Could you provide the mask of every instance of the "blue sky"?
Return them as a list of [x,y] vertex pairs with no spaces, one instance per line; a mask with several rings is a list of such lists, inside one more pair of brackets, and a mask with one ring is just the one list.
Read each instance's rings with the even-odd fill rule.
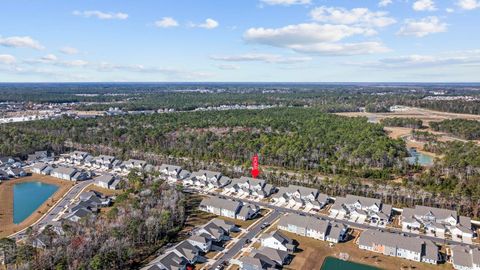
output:
[[35,0],[1,0],[0,5],[0,82],[38,82],[89,81],[93,82],[152,81],[221,81],[244,82],[266,81],[293,82],[480,82],[480,0],[232,0]]

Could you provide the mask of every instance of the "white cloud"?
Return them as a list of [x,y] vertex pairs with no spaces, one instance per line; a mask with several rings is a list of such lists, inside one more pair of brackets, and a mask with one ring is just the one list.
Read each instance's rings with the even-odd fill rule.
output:
[[463,9],[468,10],[472,10],[480,7],[480,1],[476,0],[458,0],[457,3],[458,6]]
[[60,62],[57,64],[69,67],[83,67],[88,65],[89,63],[87,61],[81,60],[74,60],[70,61],[66,61]]
[[212,76],[212,74],[205,72],[185,70],[183,69],[166,67],[147,67],[143,65],[136,64],[132,65],[116,64],[106,62],[102,62],[94,66],[99,71],[105,72],[122,71],[132,72],[139,73],[143,73],[162,74],[168,78],[176,80],[181,79],[198,79],[207,78]]
[[257,43],[281,47],[286,47],[293,44],[308,44],[324,42],[335,42],[354,35],[371,35],[376,33],[374,30],[358,27],[343,25],[317,24],[318,23],[302,23],[304,24],[290,25],[280,28],[249,28],[244,34],[244,39],[249,42]]
[[[453,65],[469,66],[480,65],[480,50],[468,50],[464,51],[448,52],[437,55],[423,55],[415,54],[388,58],[384,58],[374,62],[358,63],[356,65],[367,67],[376,68],[418,68],[441,67],[447,67]],[[356,64],[354,63],[348,63],[351,64]]]
[[8,37],[4,38],[0,37],[0,45],[8,47],[12,47],[19,48],[21,47],[26,48],[30,48],[40,50],[45,48],[39,43],[39,42],[28,36],[11,36],[13,37]]
[[210,58],[214,60],[220,61],[235,62],[260,62],[269,63],[290,64],[304,62],[312,60],[310,57],[287,57],[279,55],[273,54],[251,53],[247,54],[236,55],[224,56],[211,56]]
[[434,33],[447,32],[447,24],[441,22],[436,16],[427,17],[419,20],[410,19],[406,19],[403,26],[402,25],[401,29],[396,33],[400,35],[410,36],[423,37]]
[[61,48],[60,51],[61,53],[69,55],[74,55],[79,53],[79,50],[73,47],[66,46],[66,47]]
[[391,51],[386,46],[379,42],[373,42],[344,43],[322,43],[302,45],[303,44],[293,45],[289,47],[298,52],[307,53],[329,55],[359,55],[364,54],[383,53]]
[[191,27],[195,27],[207,29],[213,29],[218,27],[219,25],[219,24],[216,20],[209,18],[207,18],[204,23],[198,24],[190,24]]
[[311,4],[311,0],[261,0],[261,2],[266,4],[269,5],[281,5],[285,6],[296,5],[306,5]]
[[379,1],[378,6],[383,7],[385,7],[393,3],[393,1],[391,0],[380,0],[380,3]]
[[448,13],[453,13],[455,10],[452,8],[447,8],[444,10]]
[[315,23],[304,23],[306,24],[290,25],[280,28],[252,28],[247,30],[244,34],[244,38],[247,42],[267,45],[284,48],[288,48],[297,52],[314,54],[333,55],[347,55],[362,54],[386,52],[389,49],[379,42],[337,43],[343,39],[356,35],[370,36],[376,33],[373,29],[344,25],[319,24]]
[[435,4],[433,0],[418,0],[413,3],[412,8],[416,11],[435,11],[436,9]]
[[104,12],[96,10],[89,10],[87,11],[75,11],[74,10],[73,15],[77,16],[81,16],[87,18],[94,17],[103,20],[124,20],[128,18],[128,14],[120,12],[115,13],[113,12]]
[[340,24],[355,25],[360,25],[370,27],[385,27],[392,24],[396,22],[396,20],[388,16],[388,12],[381,11],[377,12],[373,12],[366,8],[354,8],[350,10],[344,8],[338,7],[330,7],[322,6],[312,10],[310,14],[313,20],[326,23]]
[[220,64],[222,65],[217,65],[217,68],[224,70],[236,70],[240,69],[240,67],[236,65],[224,64]]
[[0,54],[0,62],[1,64],[5,64],[10,65],[15,63],[16,62],[16,58],[14,56],[7,54]]
[[42,61],[49,62],[57,61],[59,59],[53,54],[48,54],[44,56],[41,59]]
[[176,20],[171,17],[163,17],[161,20],[155,21],[155,26],[161,28],[166,28],[175,27],[179,26],[179,24]]

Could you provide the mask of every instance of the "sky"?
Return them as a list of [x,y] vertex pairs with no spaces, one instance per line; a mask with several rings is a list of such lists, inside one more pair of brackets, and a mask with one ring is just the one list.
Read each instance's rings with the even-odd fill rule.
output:
[[0,0],[0,82],[263,82],[480,82],[480,0],[34,0]]

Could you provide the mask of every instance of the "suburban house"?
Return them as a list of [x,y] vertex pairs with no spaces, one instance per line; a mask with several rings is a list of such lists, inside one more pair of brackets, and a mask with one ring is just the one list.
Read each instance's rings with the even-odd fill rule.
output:
[[240,220],[247,220],[255,218],[258,214],[261,208],[256,205],[252,204],[244,204],[241,208],[239,212],[238,211],[237,216],[236,218]]
[[68,167],[56,167],[58,168],[54,168],[51,172],[51,176],[65,180],[67,180],[72,181],[74,176],[77,172],[78,171],[74,168]]
[[188,262],[189,264],[193,264],[197,262],[200,258],[201,256],[200,252],[202,251],[200,249],[189,242],[190,241],[185,240],[175,245],[171,250],[171,252],[175,253],[177,256],[185,258]]
[[69,157],[67,157],[66,161],[67,161],[74,164],[78,165],[82,164],[87,156],[89,156],[89,153],[82,151],[75,151],[71,153]]
[[143,170],[147,163],[144,161],[142,160],[130,159],[128,160],[123,162],[124,170],[129,171],[133,169],[136,169]]
[[297,245],[295,244],[293,240],[280,233],[278,230],[277,230],[270,233],[264,234],[260,237],[262,247],[266,247],[274,249],[276,249],[292,253],[295,251]]
[[167,164],[163,164],[159,167],[159,171],[162,175],[166,177],[168,181],[176,181],[181,179],[180,176],[182,169],[180,166],[171,165]]
[[219,242],[229,240],[229,236],[230,232],[236,231],[236,227],[234,223],[223,220],[222,219],[214,218],[209,222],[196,230],[194,234],[200,236],[209,237],[212,241]]
[[8,173],[3,170],[0,170],[0,180],[8,180],[9,178]]
[[98,212],[99,208],[108,206],[112,203],[109,197],[105,197],[101,194],[97,192],[90,191],[88,192],[84,192],[79,195],[79,200],[76,204],[72,205],[69,209],[69,214],[63,218],[71,221],[77,222],[83,218],[92,214]]
[[27,173],[21,168],[17,168],[9,167],[6,171],[7,174],[11,177],[17,178],[22,177],[28,176],[27,175]]
[[296,214],[291,213],[281,217],[277,225],[277,228],[285,231],[297,234],[303,236],[319,240],[332,242],[337,243],[345,240],[348,234],[348,227],[340,224],[332,223],[326,220],[310,216],[303,216]]
[[337,197],[334,203],[330,209],[330,216],[333,217],[340,218],[338,219],[348,218],[352,221],[360,223],[364,223],[366,221],[384,226],[390,222],[391,217],[392,205],[383,205],[380,199],[371,198],[353,195],[348,195],[345,197]]
[[31,172],[37,174],[42,174],[43,170],[49,166],[48,164],[40,162],[37,163],[33,164],[31,168]]
[[29,154],[27,160],[29,162],[44,161],[44,162],[48,160],[53,160],[53,158],[48,151],[36,151],[32,154]]
[[231,180],[230,184],[223,189],[229,193],[233,193],[238,194],[236,195],[240,197],[249,196],[254,196],[259,198],[263,198],[267,197],[271,195],[274,189],[272,185],[266,183],[266,181],[262,179],[256,179],[248,177],[242,177]]
[[212,244],[212,239],[207,235],[192,235],[186,240],[188,241],[193,245],[200,249],[201,251],[205,253],[209,251],[210,251]]
[[305,206],[305,208],[319,210],[325,206],[328,202],[329,198],[326,194],[320,194],[317,189],[310,188],[294,185],[290,185],[287,187],[280,187],[277,193],[272,197],[272,201],[276,204],[287,204],[287,207],[298,207]]
[[291,257],[288,252],[281,250],[266,247],[262,247],[259,249],[253,249],[248,256],[245,256],[239,259],[240,267],[242,269],[251,270],[274,269],[281,269],[283,265],[290,263]]
[[97,168],[106,169],[111,169],[113,166],[113,162],[115,161],[115,157],[106,155],[100,155],[94,159],[95,161],[95,165]]
[[420,232],[421,228],[428,234],[444,238],[446,233],[450,233],[453,237],[451,238],[460,239],[469,243],[474,236],[470,218],[466,217],[458,217],[457,212],[453,210],[444,209],[424,206],[417,206],[414,208],[404,208],[402,213],[401,220],[402,228],[404,231],[415,232]]
[[451,246],[451,262],[456,270],[480,270],[480,249],[476,248],[473,249],[469,247],[463,246]]
[[221,188],[225,186],[230,183],[231,179],[229,177],[223,176],[220,172],[216,172],[205,170],[201,170],[197,172],[193,172],[191,176],[183,182],[185,183],[185,184],[199,187],[216,188]]
[[94,184],[102,188],[115,190],[118,189],[118,185],[120,181],[120,179],[114,178],[116,177],[110,174],[105,174],[93,179],[95,180]]
[[149,265],[141,269],[144,270],[185,270],[188,264],[189,264],[187,260],[183,257],[182,256],[178,256],[175,252],[169,252],[163,255],[162,255],[155,260]]
[[0,157],[0,165],[7,165],[15,163],[15,159],[14,159],[11,157],[7,157],[3,156],[5,157]]
[[216,215],[223,216],[235,219],[237,218],[237,214],[239,213],[242,206],[241,202],[224,199],[216,197],[209,197],[203,199],[199,206],[200,210],[207,212],[212,213]]
[[439,248],[431,241],[414,237],[410,237],[399,234],[379,231],[377,230],[365,230],[360,236],[358,240],[359,248],[366,250],[383,254],[389,256],[397,257],[419,262],[423,262],[431,264],[437,264],[441,259],[439,252]]

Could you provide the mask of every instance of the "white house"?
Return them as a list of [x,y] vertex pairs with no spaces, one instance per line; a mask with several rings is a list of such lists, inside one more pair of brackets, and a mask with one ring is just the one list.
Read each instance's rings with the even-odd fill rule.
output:
[[71,181],[73,180],[73,176],[77,173],[77,170],[75,168],[65,167],[60,167],[53,169],[51,172],[51,176],[62,179]]
[[285,251],[292,253],[295,251],[296,246],[293,241],[293,240],[287,237],[281,233],[277,230],[267,234],[262,235],[260,239],[262,247],[266,247]]

